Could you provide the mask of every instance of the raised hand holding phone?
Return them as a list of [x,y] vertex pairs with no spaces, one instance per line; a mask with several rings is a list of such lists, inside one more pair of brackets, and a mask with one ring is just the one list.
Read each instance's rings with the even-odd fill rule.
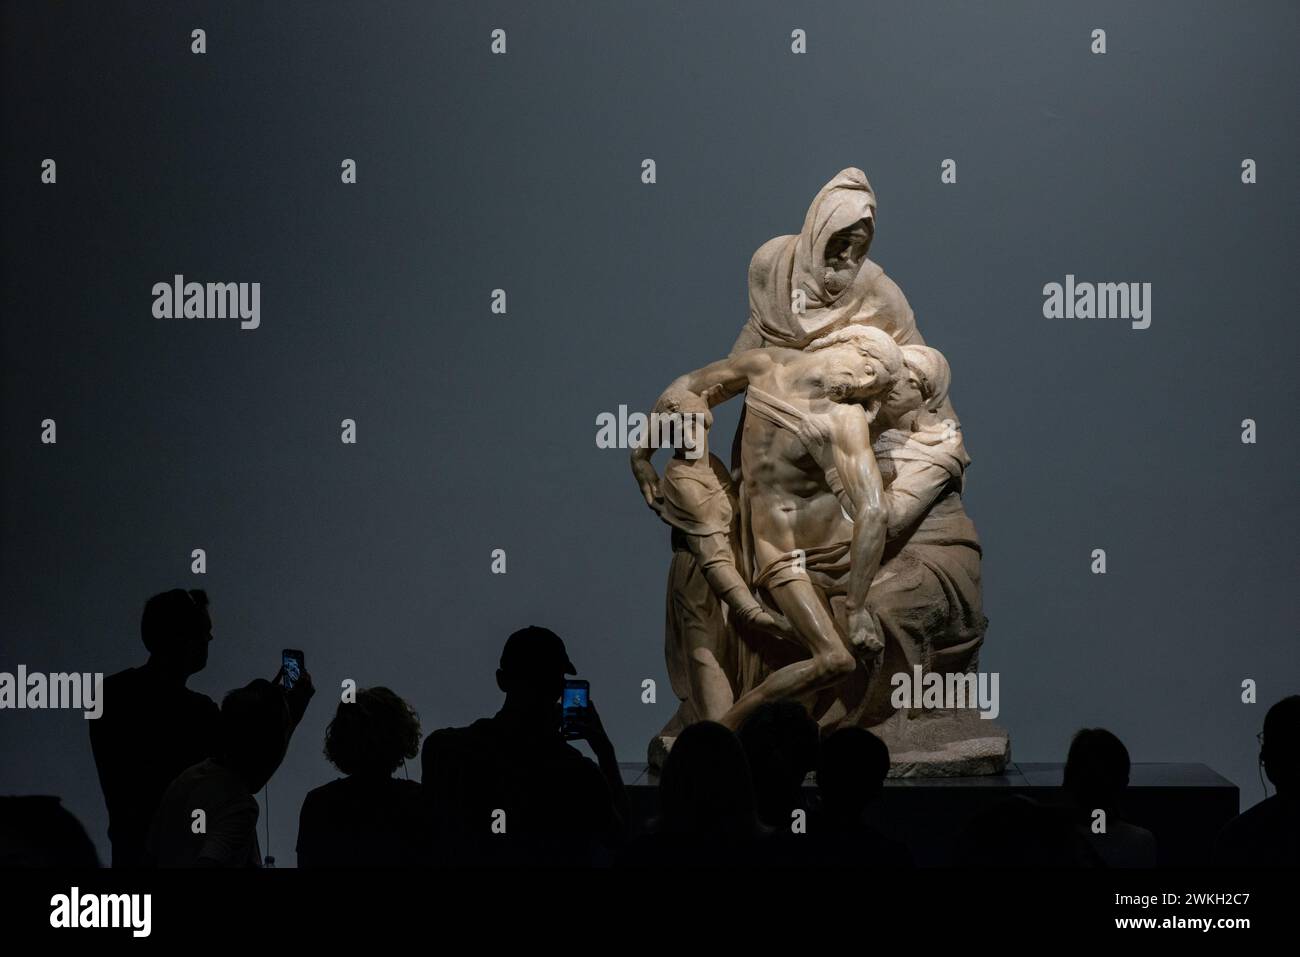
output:
[[566,740],[583,739],[586,720],[585,715],[589,708],[589,682],[578,679],[565,679],[561,702],[561,734]]
[[283,649],[281,669],[277,677],[283,690],[292,691],[305,671],[305,655],[300,649]]
[[281,666],[273,682],[279,685],[284,693],[295,727],[301,719],[311,698],[315,692],[310,674],[305,667],[305,653],[298,649],[283,649]]

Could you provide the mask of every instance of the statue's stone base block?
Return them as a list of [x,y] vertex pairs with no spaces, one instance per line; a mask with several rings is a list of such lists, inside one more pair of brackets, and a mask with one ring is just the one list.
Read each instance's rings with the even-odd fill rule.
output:
[[978,711],[966,709],[944,710],[919,710],[899,711],[883,723],[869,729],[884,741],[892,756],[889,778],[935,777],[973,777],[1002,774],[1010,761],[1010,744],[1008,732],[992,720],[981,718]]
[[[975,777],[1002,774],[1010,761],[1010,744],[1008,732],[992,720],[981,718],[978,711],[967,709],[917,709],[898,711],[882,724],[868,729],[884,741],[889,749],[891,758],[890,778],[941,777]],[[651,769],[660,770],[676,738],[659,734],[651,740],[648,750],[648,764]]]

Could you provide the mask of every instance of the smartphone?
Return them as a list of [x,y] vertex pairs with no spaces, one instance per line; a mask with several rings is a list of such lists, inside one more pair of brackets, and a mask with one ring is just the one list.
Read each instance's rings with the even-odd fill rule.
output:
[[305,657],[303,651],[296,649],[282,649],[282,669],[281,678],[282,688],[287,691],[292,690],[301,677],[305,667]]
[[581,737],[583,733],[582,729],[589,704],[589,682],[585,680],[566,679],[561,701],[561,735],[567,739],[575,739]]

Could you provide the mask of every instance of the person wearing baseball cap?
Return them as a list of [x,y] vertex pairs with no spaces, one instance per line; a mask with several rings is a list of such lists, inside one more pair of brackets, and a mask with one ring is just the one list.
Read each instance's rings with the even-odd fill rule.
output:
[[496,673],[497,685],[506,698],[499,712],[463,728],[446,728],[430,733],[422,750],[423,785],[429,817],[430,855],[433,864],[455,866],[589,866],[608,855],[626,833],[627,801],[613,747],[602,726],[593,701],[588,704],[582,734],[598,760],[587,759],[562,736],[560,702],[566,676],[578,673],[561,638],[552,630],[534,625],[518,630],[507,638]]
[[562,639],[554,632],[544,627],[528,626],[510,635],[501,654],[500,667],[497,673],[499,686],[504,673],[511,681],[536,679],[540,682],[548,682],[558,676],[562,685],[564,675],[577,675],[577,670],[569,658]]

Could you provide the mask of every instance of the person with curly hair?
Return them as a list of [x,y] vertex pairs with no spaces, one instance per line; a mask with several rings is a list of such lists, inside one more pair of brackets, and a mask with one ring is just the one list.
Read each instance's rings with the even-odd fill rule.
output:
[[346,776],[310,791],[302,804],[297,846],[299,868],[369,868],[418,866],[421,862],[422,799],[419,782],[393,776],[397,768],[418,754],[421,740],[419,716],[407,702],[386,687],[357,690],[354,702],[342,701],[326,732],[324,752],[329,761]]

